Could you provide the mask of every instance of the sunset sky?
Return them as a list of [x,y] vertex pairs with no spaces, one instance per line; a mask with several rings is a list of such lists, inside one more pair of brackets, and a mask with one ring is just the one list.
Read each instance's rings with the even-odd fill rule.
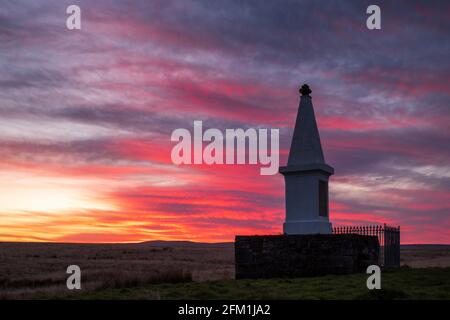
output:
[[[189,1],[30,1],[0,1],[0,241],[119,242],[154,240],[232,241],[236,234],[281,234],[284,215],[284,181],[281,175],[261,176],[258,165],[195,165],[175,166],[171,161],[171,132],[178,128],[192,129],[194,120],[201,120],[206,128],[280,128],[281,166],[286,162],[299,100],[298,88],[303,82],[310,85],[326,161],[336,169],[330,181],[330,217],[333,225],[361,225],[386,223],[401,226],[403,243],[450,243],[450,19],[450,3],[446,1],[377,1],[382,13],[382,30],[369,31],[366,27],[366,8],[372,1]],[[82,30],[67,31],[65,10],[69,4],[78,4],[82,11]]]

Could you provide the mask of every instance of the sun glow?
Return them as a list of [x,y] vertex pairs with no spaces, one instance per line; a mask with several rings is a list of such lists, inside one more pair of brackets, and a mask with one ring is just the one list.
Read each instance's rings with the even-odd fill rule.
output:
[[13,176],[1,173],[0,177],[9,182],[0,184],[0,211],[28,211],[54,213],[68,212],[76,210],[94,209],[103,210],[111,210],[115,208],[109,203],[104,202],[93,192],[91,187],[88,187],[88,183],[74,179],[31,176],[24,177],[15,173]]

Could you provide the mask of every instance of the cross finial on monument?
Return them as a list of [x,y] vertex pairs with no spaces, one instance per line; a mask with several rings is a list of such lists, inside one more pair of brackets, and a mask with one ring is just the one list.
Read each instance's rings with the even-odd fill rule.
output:
[[309,96],[312,92],[312,91],[307,84],[303,84],[301,88],[300,87],[299,91],[303,97],[304,96],[306,95]]

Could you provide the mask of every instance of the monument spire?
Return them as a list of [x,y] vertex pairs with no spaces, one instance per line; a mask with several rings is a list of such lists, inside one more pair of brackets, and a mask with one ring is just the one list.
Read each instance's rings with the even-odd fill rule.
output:
[[304,84],[300,89],[301,97],[292,141],[287,166],[279,168],[279,172],[284,176],[285,182],[286,210],[286,217],[283,229],[285,234],[306,234],[331,233],[332,229],[329,221],[328,196],[328,185],[329,177],[334,173],[334,169],[325,163],[321,143],[310,94],[312,92],[308,85]]
[[304,84],[299,90],[301,97],[295,125],[295,127],[289,155],[288,162],[288,166],[295,165],[302,165],[318,163],[324,164],[325,163],[318,129],[313,108],[311,94],[311,90],[307,84]]

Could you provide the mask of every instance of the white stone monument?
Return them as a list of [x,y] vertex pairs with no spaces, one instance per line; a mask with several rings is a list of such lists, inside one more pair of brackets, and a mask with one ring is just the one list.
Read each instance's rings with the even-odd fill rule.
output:
[[287,166],[279,167],[279,172],[284,176],[285,182],[286,210],[286,217],[283,227],[284,234],[328,234],[332,233],[331,223],[329,222],[328,187],[329,176],[334,173],[334,169],[325,163],[319,134],[313,108],[310,88],[305,84],[300,88],[301,97],[292,141]]

